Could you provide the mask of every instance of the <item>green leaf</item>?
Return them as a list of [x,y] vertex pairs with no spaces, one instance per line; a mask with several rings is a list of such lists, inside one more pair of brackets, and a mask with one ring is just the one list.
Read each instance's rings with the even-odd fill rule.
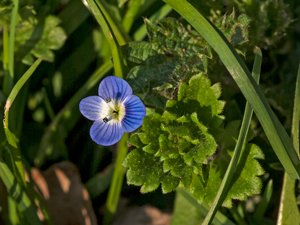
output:
[[[129,143],[137,148],[128,155],[123,165],[129,168],[127,175],[127,182],[131,184],[142,186],[141,192],[154,191],[161,182],[163,192],[168,192],[173,190],[177,187],[179,183],[186,188],[201,202],[204,197],[205,183],[208,176],[208,170],[202,168],[202,163],[208,163],[211,157],[217,149],[217,140],[219,140],[223,130],[221,126],[224,118],[218,113],[223,110],[215,110],[213,114],[212,107],[220,105],[220,101],[216,99],[220,96],[219,84],[211,86],[209,79],[204,74],[194,75],[189,84],[182,83],[179,89],[183,95],[176,100],[169,100],[162,114],[156,113],[147,115],[141,128],[131,138]],[[203,89],[209,89],[209,91],[203,91]],[[168,186],[166,179],[170,182]],[[209,99],[208,95],[213,95]],[[149,161],[149,165],[145,164]]]
[[[44,30],[41,38],[29,54],[31,54],[38,58],[43,56],[45,60],[52,62],[54,61],[54,54],[52,50],[57,50],[62,47],[67,37],[65,32],[62,28],[58,26],[61,20],[54,16],[50,15],[46,17],[44,26]],[[24,57],[29,57],[29,55],[28,55]]]
[[145,193],[153,191],[159,187],[161,181],[165,184],[162,188],[165,193],[169,192],[176,188],[180,179],[172,178],[163,172],[162,163],[157,157],[153,157],[153,155],[145,152],[141,149],[138,148],[129,153],[124,162],[122,166],[129,168],[127,171],[127,180],[128,184],[134,184],[132,185],[142,186],[140,192]]
[[[174,91],[183,81],[188,79],[192,74],[196,74],[200,71],[206,71],[207,61],[207,57],[211,57],[210,49],[200,36],[190,29],[190,27],[185,27],[178,21],[172,18],[165,18],[157,21],[158,25],[152,24],[149,20],[145,19],[146,28],[149,36],[150,42],[133,42],[122,46],[122,52],[125,57],[130,60],[141,65],[134,67],[128,75],[128,81],[132,87],[134,92],[156,92],[165,91],[165,96],[169,98],[174,98]],[[153,90],[149,90],[151,86]]]
[[17,137],[7,128],[5,127],[4,129],[7,140],[9,144],[16,148],[18,147],[17,145],[18,141]]
[[[192,225],[193,220],[191,220],[191,217],[196,216],[199,218],[203,218],[199,215],[202,215],[203,217],[207,215],[208,209],[209,207],[204,203],[201,205],[186,191],[180,188],[176,188],[177,192],[175,206],[175,210],[171,223],[171,225],[182,224],[190,224]],[[233,225],[234,223],[224,215],[220,212],[217,212],[216,216],[214,219],[212,224],[217,225]],[[200,214],[193,212],[195,208],[196,209],[197,209]],[[196,224],[200,224],[198,220]],[[181,222],[179,221],[185,221],[183,222],[179,223]],[[186,213],[189,212],[188,214]],[[182,217],[185,216],[184,218]]]
[[[299,212],[296,198],[295,193],[295,180],[290,179],[285,172],[284,176],[280,202],[280,210],[277,223],[280,225],[293,223],[298,224],[300,223],[300,216]],[[300,114],[299,116],[300,108],[300,99],[299,95],[300,91],[300,63],[299,65],[297,77],[295,93],[294,104],[293,114],[292,133],[293,145],[298,151],[299,156],[299,134]]]
[[248,27],[251,20],[247,15],[243,14],[241,14],[236,20],[235,16],[235,12],[233,9],[233,11],[228,17],[226,14],[215,22],[216,27],[221,31],[232,45],[238,49],[240,49],[240,51],[245,57],[245,53],[241,47],[236,45],[241,45],[248,41]]
[[0,176],[3,182],[7,189],[8,193],[14,200],[19,206],[21,210],[24,214],[26,218],[29,223],[34,225],[37,224],[42,224],[42,223],[39,219],[36,212],[36,207],[30,200],[22,186],[18,183],[16,179],[8,167],[3,161],[0,157]]
[[245,97],[253,109],[262,125],[268,139],[274,150],[290,177],[295,179],[300,177],[300,167],[299,160],[291,141],[285,130],[272,110],[261,90],[255,82],[245,64],[240,57],[227,40],[215,26],[192,6],[192,5],[185,0],[169,1],[171,0],[163,0],[174,9],[190,23],[214,49],[218,54],[220,58],[236,82]]
[[197,225],[201,224],[204,219],[204,217],[194,205],[187,199],[177,191],[176,194],[174,210],[172,219],[171,224],[172,225],[183,225],[181,224],[190,225]]
[[[232,199],[246,200],[246,196],[251,196],[255,194],[259,194],[261,189],[262,184],[260,178],[257,176],[263,175],[264,171],[259,163],[256,159],[263,159],[264,156],[260,148],[254,144],[246,143],[244,147],[235,173],[233,178],[234,182],[222,206],[228,207],[232,206]],[[220,142],[222,148],[219,157],[212,162],[209,173],[209,177],[208,182],[206,188],[206,192],[205,201],[210,205],[213,201],[219,188],[228,165],[235,146],[235,141],[238,135],[238,128],[241,122],[237,121],[229,123],[226,127],[226,132]]]

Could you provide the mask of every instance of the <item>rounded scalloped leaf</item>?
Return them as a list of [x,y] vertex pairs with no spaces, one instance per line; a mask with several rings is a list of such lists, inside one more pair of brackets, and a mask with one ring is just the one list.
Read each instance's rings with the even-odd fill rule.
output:
[[[245,200],[247,196],[251,196],[260,193],[262,185],[261,179],[258,176],[264,175],[264,170],[256,159],[264,159],[264,155],[261,149],[257,145],[250,143],[246,143],[243,150],[233,179],[235,180],[224,202],[223,201],[223,206],[228,207],[232,207],[232,199]],[[208,182],[206,188],[205,200],[209,205],[213,202],[222,181],[223,177],[225,173],[235,146],[235,141],[237,138],[239,129],[240,121],[233,121],[226,126],[226,132],[221,142],[222,149],[218,158],[212,162],[211,167],[209,173],[209,177]]]
[[181,84],[178,93],[178,101],[182,100],[186,102],[190,99],[192,99],[197,100],[200,104],[202,106],[210,106],[212,111],[212,115],[217,115],[221,113],[222,112],[225,105],[225,101],[217,100],[220,97],[221,91],[220,85],[216,84],[212,86],[211,87],[211,82],[208,77],[203,74],[199,74],[192,77],[189,82],[189,85],[185,84]]
[[144,132],[139,134],[140,139],[144,144],[148,144],[154,140],[158,138],[158,134],[161,133],[161,128],[160,130],[161,123],[160,118],[161,120],[161,115],[157,113],[153,114],[151,114],[144,117],[142,127]]
[[147,153],[140,149],[136,149],[128,154],[124,162],[123,161],[123,166],[129,168],[127,172],[127,183],[132,185],[141,186],[141,193],[145,193],[153,191],[159,187],[160,183],[160,177],[163,176],[162,162],[160,162],[159,158],[153,157],[153,155]]

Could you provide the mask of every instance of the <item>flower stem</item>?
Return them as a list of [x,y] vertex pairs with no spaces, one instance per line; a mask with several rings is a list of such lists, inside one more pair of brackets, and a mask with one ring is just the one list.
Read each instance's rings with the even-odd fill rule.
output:
[[121,190],[122,185],[125,172],[125,169],[122,165],[123,162],[127,154],[128,150],[127,141],[129,137],[129,133],[125,133],[119,142],[119,145],[118,152],[113,175],[112,182],[109,189],[108,197],[106,203],[106,209],[103,222],[104,225],[108,225],[111,224],[112,218],[115,212],[116,212],[118,201],[120,196]]

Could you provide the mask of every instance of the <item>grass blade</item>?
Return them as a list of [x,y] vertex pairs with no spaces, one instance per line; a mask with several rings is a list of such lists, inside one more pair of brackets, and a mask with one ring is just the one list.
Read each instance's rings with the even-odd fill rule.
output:
[[[298,208],[297,201],[295,195],[295,180],[291,180],[285,172],[284,176],[283,185],[281,194],[280,205],[277,223],[278,225],[287,224],[300,224],[300,216]],[[295,93],[293,116],[291,137],[292,135],[293,144],[299,156],[299,135],[300,113],[300,63],[299,66],[297,77]]]
[[[166,4],[156,11],[149,19],[149,20],[151,23],[155,23],[156,20],[163,18],[169,14],[172,10],[172,8],[168,5]],[[147,34],[147,33],[145,25],[143,25],[135,32],[133,36],[135,40],[142,40]]]
[[8,48],[9,48],[8,52],[9,56],[8,67],[8,71],[5,87],[6,85],[6,93],[8,94],[11,90],[13,88],[14,70],[14,45],[15,37],[16,25],[18,13],[19,4],[19,0],[13,0],[13,7],[11,15],[10,28],[9,40],[9,44]]
[[[251,107],[247,101],[244,116],[241,127],[238,139],[229,165],[227,169],[215,199],[202,225],[206,225],[210,224],[214,216],[226,197],[230,189],[232,183],[231,182],[239,160],[247,135],[250,125],[253,112]],[[262,56],[261,49],[257,48],[253,69],[252,75],[258,84],[259,81],[260,73],[262,61]]]
[[257,116],[272,147],[287,172],[292,179],[300,178],[300,168],[298,156],[288,135],[269,105],[261,90],[254,80],[245,64],[223,34],[208,20],[189,3],[185,0],[179,0],[175,1],[169,0],[163,0],[168,4],[189,22],[218,54],[221,60],[241,90],[246,99],[252,107]]
[[263,217],[265,213],[272,196],[273,188],[273,182],[271,179],[268,183],[266,188],[263,194],[262,198],[260,202],[256,208],[256,209],[252,218],[253,223],[256,224],[262,224],[263,220]]
[[112,30],[111,25],[113,24],[109,24],[109,22],[113,23],[113,21],[108,19],[105,15],[105,12],[102,11],[104,8],[100,1],[92,0],[87,0],[88,5],[89,5],[91,10],[97,21],[101,27],[105,37],[107,41],[111,51],[113,60],[115,74],[116,76],[121,78],[125,78],[125,70],[123,62],[123,58],[120,51],[119,44],[123,44],[127,43],[125,41],[120,39],[120,40],[121,43],[117,43],[115,36],[116,33],[118,33],[118,37],[120,38],[120,32],[119,34],[117,28],[114,30]]
[[[210,208],[204,204],[206,203],[204,203],[201,205],[188,193],[184,190],[180,188],[177,188],[176,191],[186,198],[192,205],[198,209],[203,216],[206,216],[208,212],[208,208]],[[213,220],[213,224],[216,225],[234,225],[234,223],[224,215],[220,212],[217,212],[216,216]]]
[[139,10],[142,2],[141,0],[131,0],[129,3],[128,10],[127,10],[125,15],[123,19],[122,25],[123,25],[125,31],[128,32],[129,32],[131,28],[134,21],[135,17]]
[[13,200],[17,203],[27,219],[29,223],[35,225],[42,224],[38,217],[36,212],[36,208],[32,203],[28,197],[22,186],[18,183],[14,176],[8,167],[0,157],[0,176],[3,182],[7,189],[8,193]]
[[3,32],[3,68],[4,72],[3,87],[3,93],[7,96],[8,96],[11,89],[9,87],[12,85],[9,83],[13,81],[9,72],[9,41],[8,26],[5,26]]
[[114,214],[116,211],[121,191],[123,181],[125,172],[126,171],[122,164],[127,154],[128,150],[127,142],[129,137],[129,133],[124,133],[123,137],[121,139],[118,144],[118,152],[114,170],[111,184],[110,185],[109,191],[106,203],[106,211],[104,217],[103,224],[110,225]]
[[26,185],[23,167],[21,158],[21,154],[17,146],[17,139],[14,134],[10,132],[9,127],[9,110],[17,95],[23,86],[33,73],[38,66],[42,60],[42,58],[36,60],[34,64],[26,71],[13,88],[10,94],[7,99],[5,107],[4,118],[4,129],[8,143],[14,147],[10,148],[13,160],[15,165],[17,169],[15,175],[19,182],[25,187]]

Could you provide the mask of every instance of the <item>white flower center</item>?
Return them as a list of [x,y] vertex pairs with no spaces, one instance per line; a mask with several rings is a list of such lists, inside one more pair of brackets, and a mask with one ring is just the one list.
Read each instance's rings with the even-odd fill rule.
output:
[[101,114],[100,116],[105,123],[120,123],[124,117],[125,115],[125,106],[123,103],[123,102],[111,99],[111,98],[108,97],[104,99],[105,101],[105,103],[103,103]]

